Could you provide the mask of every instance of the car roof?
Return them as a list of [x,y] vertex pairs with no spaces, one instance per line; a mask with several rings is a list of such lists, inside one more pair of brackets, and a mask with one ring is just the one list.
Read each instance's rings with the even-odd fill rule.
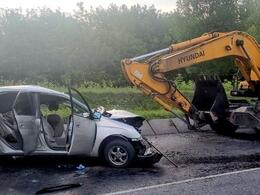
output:
[[64,93],[59,92],[54,90],[39,86],[35,85],[17,85],[15,86],[8,86],[0,87],[0,92],[17,92],[21,91],[28,92],[45,93],[56,95],[62,96],[66,96],[66,94]]

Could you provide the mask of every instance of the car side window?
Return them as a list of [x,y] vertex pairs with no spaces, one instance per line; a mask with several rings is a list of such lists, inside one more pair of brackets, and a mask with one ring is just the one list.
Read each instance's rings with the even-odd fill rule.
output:
[[[72,113],[71,112],[71,104],[70,100],[63,97],[53,95],[45,94],[41,94],[39,95],[40,105],[40,111],[43,117],[47,118],[48,115],[53,114],[59,115],[64,121],[66,123]],[[74,102],[73,107],[73,113],[78,115],[83,116],[83,113],[87,113],[89,111],[85,109],[84,106],[80,106],[81,103],[79,102]]]
[[13,112],[12,111],[14,102],[18,93],[19,92],[0,92],[0,119],[1,117],[5,120],[4,121],[11,125],[15,125],[16,124],[13,116]]
[[47,118],[48,115],[52,115],[54,114],[60,116],[64,121],[68,121],[67,120],[71,114],[71,109],[70,102],[67,100],[65,98],[53,95],[45,94],[40,94],[40,111],[43,117]]
[[22,115],[31,116],[35,115],[35,112],[33,108],[33,101],[31,95],[30,95],[27,93],[21,93],[19,94],[14,107],[15,111],[17,115]]
[[89,111],[80,106],[74,102],[73,106],[73,110],[74,114],[76,114],[82,116],[90,113],[89,112]]
[[74,114],[78,115],[79,116],[85,117],[89,116],[90,112],[89,108],[86,105],[84,99],[82,99],[82,97],[77,93],[75,92],[77,91],[71,91],[71,93],[73,104],[73,108],[74,108],[73,110]]

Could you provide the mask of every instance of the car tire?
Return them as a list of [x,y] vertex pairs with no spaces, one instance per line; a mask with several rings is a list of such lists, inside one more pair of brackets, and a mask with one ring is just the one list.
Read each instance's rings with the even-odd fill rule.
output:
[[115,139],[110,142],[108,142],[104,149],[104,158],[110,167],[121,168],[129,166],[133,161],[135,157],[135,152],[134,148],[131,143],[125,140],[119,139]]
[[216,132],[223,135],[230,135],[234,134],[234,133],[238,128],[240,126],[235,125],[230,122],[226,120],[220,120],[215,123],[213,123],[213,122],[209,124],[212,129]]

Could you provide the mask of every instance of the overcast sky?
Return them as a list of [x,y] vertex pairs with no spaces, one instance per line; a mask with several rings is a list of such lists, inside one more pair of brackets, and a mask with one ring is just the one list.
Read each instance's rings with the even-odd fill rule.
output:
[[80,1],[80,2],[84,2],[85,7],[91,7],[89,6],[95,7],[99,6],[106,7],[110,4],[113,3],[117,5],[120,5],[125,4],[129,6],[136,4],[146,5],[151,6],[149,5],[154,5],[156,8],[161,10],[162,11],[170,11],[174,9],[175,8],[176,0],[124,0],[0,0],[0,7],[3,8],[15,8],[20,7],[25,9],[27,8],[31,8],[42,7],[44,6],[52,8],[52,9],[59,8],[64,11],[69,12],[75,9],[76,3]]

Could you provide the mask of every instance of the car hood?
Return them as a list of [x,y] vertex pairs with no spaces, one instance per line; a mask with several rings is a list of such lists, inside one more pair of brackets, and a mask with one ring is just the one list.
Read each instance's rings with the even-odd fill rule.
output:
[[132,131],[132,130],[136,131],[134,127],[125,123],[114,120],[107,117],[102,116],[102,118],[97,122],[97,126],[102,127],[110,127],[122,129],[128,130]]
[[143,120],[144,122],[145,118],[130,112],[123,110],[113,110],[115,109],[107,111],[104,114],[103,112],[103,116],[105,116],[116,121],[118,121],[129,125],[134,127],[138,129],[143,125]]
[[141,134],[138,132],[136,128],[132,126],[125,123],[114,120],[103,116],[100,120],[96,122],[97,128],[100,132],[104,131],[105,132],[111,132],[108,134],[117,134],[122,135],[129,138],[141,138]]

